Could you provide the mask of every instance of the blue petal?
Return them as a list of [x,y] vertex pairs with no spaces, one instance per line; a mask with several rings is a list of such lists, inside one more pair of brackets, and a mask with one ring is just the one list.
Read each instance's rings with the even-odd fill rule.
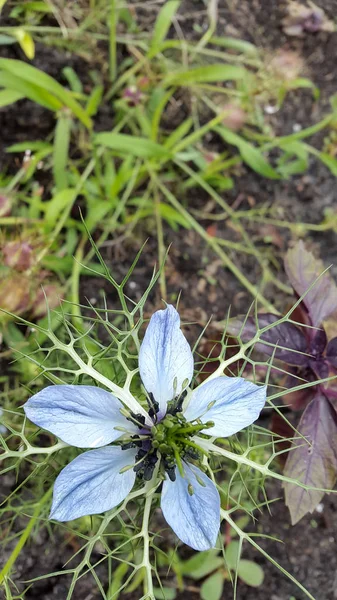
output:
[[108,392],[96,387],[80,385],[57,385],[47,387],[29,399],[24,407],[27,417],[35,424],[51,432],[70,445],[84,448],[105,446],[122,435],[121,431],[116,430],[115,426],[127,428],[129,432],[138,432],[137,428],[123,417],[120,412],[121,404],[117,398]]
[[146,331],[139,355],[139,368],[142,381],[148,393],[153,393],[155,399],[159,404],[159,413],[161,417],[166,411],[167,403],[180,394],[189,383],[193,375],[193,356],[188,343],[180,328],[180,318],[178,313],[171,304],[166,309],[155,312],[151,319]]
[[136,450],[132,449],[123,451],[120,447],[107,447],[85,452],[76,458],[62,470],[55,482],[50,518],[60,521],[69,521],[83,516],[102,513],[115,507],[125,498],[133,487],[136,475],[132,468],[120,474],[120,470],[124,467],[135,463]]
[[[182,542],[197,550],[207,550],[215,546],[220,526],[220,500],[218,492],[212,481],[196,466],[184,463],[184,479],[176,468],[176,481],[172,482],[167,478],[163,484],[161,503],[163,514],[167,522]],[[189,484],[193,489],[193,494],[189,493]]]
[[214,422],[214,426],[203,432],[209,435],[219,437],[227,437],[252,424],[258,417],[266,401],[266,386],[258,386],[242,378],[220,377],[212,380],[196,388],[192,395],[188,406],[184,413],[185,418],[190,422],[199,418],[203,424],[209,421]]

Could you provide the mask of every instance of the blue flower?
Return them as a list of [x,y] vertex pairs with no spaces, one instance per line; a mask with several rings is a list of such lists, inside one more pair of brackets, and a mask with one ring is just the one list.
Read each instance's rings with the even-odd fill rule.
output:
[[190,393],[189,387],[193,374],[193,357],[189,345],[180,328],[180,318],[173,306],[169,305],[166,309],[157,311],[150,320],[139,354],[139,371],[147,396],[149,407],[147,419],[142,411],[138,414],[126,410],[114,395],[97,387],[82,385],[57,385],[48,387],[29,399],[25,406],[26,415],[32,422],[56,435],[67,444],[81,448],[96,448],[81,454],[62,470],[55,482],[51,518],[60,521],[67,521],[86,515],[102,513],[115,507],[126,498],[138,477],[149,480],[159,471],[164,479],[161,497],[161,508],[165,519],[182,541],[197,550],[206,550],[215,546],[220,524],[220,498],[215,485],[205,473],[202,464],[202,452],[197,445],[195,435],[200,433],[215,437],[227,437],[250,425],[257,419],[266,399],[266,389],[240,378],[218,377],[205,382]]

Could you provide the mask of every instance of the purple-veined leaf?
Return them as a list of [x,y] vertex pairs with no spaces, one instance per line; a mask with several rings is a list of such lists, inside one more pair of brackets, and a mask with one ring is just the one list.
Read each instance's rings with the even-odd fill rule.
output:
[[333,367],[337,367],[337,337],[333,337],[329,342],[327,348],[326,355],[327,359],[329,362]]
[[333,312],[337,309],[337,288],[330,275],[326,273],[318,279],[314,286],[308,291],[310,287],[324,270],[322,262],[314,257],[312,253],[307,251],[304,245],[303,241],[299,241],[293,248],[288,251],[285,257],[285,270],[290,281],[297,294],[301,296],[306,293],[303,302],[308,312],[313,326],[318,327]]
[[[293,448],[289,453],[284,472],[285,475],[314,488],[332,489],[336,481],[337,475],[337,416],[327,397],[318,391],[314,398],[304,412],[297,429],[306,439],[298,439],[293,442]],[[304,515],[314,510],[325,493],[316,489],[306,490],[295,484],[285,483],[285,499],[290,512],[292,524],[296,524]]]
[[[278,325],[276,325],[261,335],[261,340],[269,343],[265,344],[259,342],[255,344],[255,348],[260,351],[265,353],[269,356],[273,355],[277,358],[291,365],[306,366],[310,357],[307,354],[307,341],[303,333],[299,328],[292,324],[287,322],[283,322]],[[240,335],[241,340],[246,342],[252,339],[256,333],[256,320],[252,317],[248,317],[242,330],[243,321],[236,319],[231,319],[228,324],[227,328],[229,333],[237,337]],[[277,316],[270,313],[258,315],[259,328],[263,328],[279,320]]]

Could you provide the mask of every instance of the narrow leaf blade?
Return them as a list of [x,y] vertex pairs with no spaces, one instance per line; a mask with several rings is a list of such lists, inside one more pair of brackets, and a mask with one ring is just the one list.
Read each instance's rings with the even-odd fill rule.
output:
[[176,85],[189,86],[202,83],[221,82],[232,80],[237,80],[244,79],[247,73],[243,67],[237,66],[218,64],[214,64],[203,67],[198,67],[185,71],[186,70],[176,73],[170,73],[164,80],[164,85],[167,86]]
[[264,177],[271,179],[279,179],[280,176],[264,157],[261,151],[256,147],[251,144],[235,133],[224,127],[218,126],[216,130],[226,142],[237,147],[240,153],[242,160],[253,170]]
[[169,157],[169,152],[159,145],[151,140],[145,138],[123,134],[120,134],[112,132],[103,132],[96,135],[94,140],[96,144],[108,147],[110,149],[124,153],[126,152],[134,156],[137,156],[143,158],[156,158]]
[[162,43],[165,39],[171,25],[175,14],[180,4],[180,0],[169,0],[163,7],[160,12],[155,23],[153,34],[148,55],[152,57],[159,51]]

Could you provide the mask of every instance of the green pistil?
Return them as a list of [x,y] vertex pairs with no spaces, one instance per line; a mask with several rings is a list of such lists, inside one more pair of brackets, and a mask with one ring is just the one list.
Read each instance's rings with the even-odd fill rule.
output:
[[178,447],[173,442],[171,443],[174,453],[174,454],[179,472],[182,478],[183,476],[184,478],[184,471]]
[[208,456],[208,452],[206,451],[195,443],[189,440],[184,439],[183,442],[186,445],[193,448],[200,453],[206,456]]
[[[213,427],[213,422],[201,423],[199,422],[195,424],[188,423],[181,413],[177,413],[176,415],[168,414],[161,422],[156,424],[151,430],[152,436],[152,449],[160,453],[164,465],[176,466],[181,476],[184,477],[183,460],[193,461],[199,463],[202,455],[207,455],[206,451],[198,446],[191,438],[203,430]],[[195,452],[193,457],[192,448]]]
[[196,425],[190,425],[186,427],[180,428],[177,430],[179,434],[183,434],[187,433],[193,435],[205,429],[210,428],[214,426],[214,422],[209,422],[205,424],[204,423]]

